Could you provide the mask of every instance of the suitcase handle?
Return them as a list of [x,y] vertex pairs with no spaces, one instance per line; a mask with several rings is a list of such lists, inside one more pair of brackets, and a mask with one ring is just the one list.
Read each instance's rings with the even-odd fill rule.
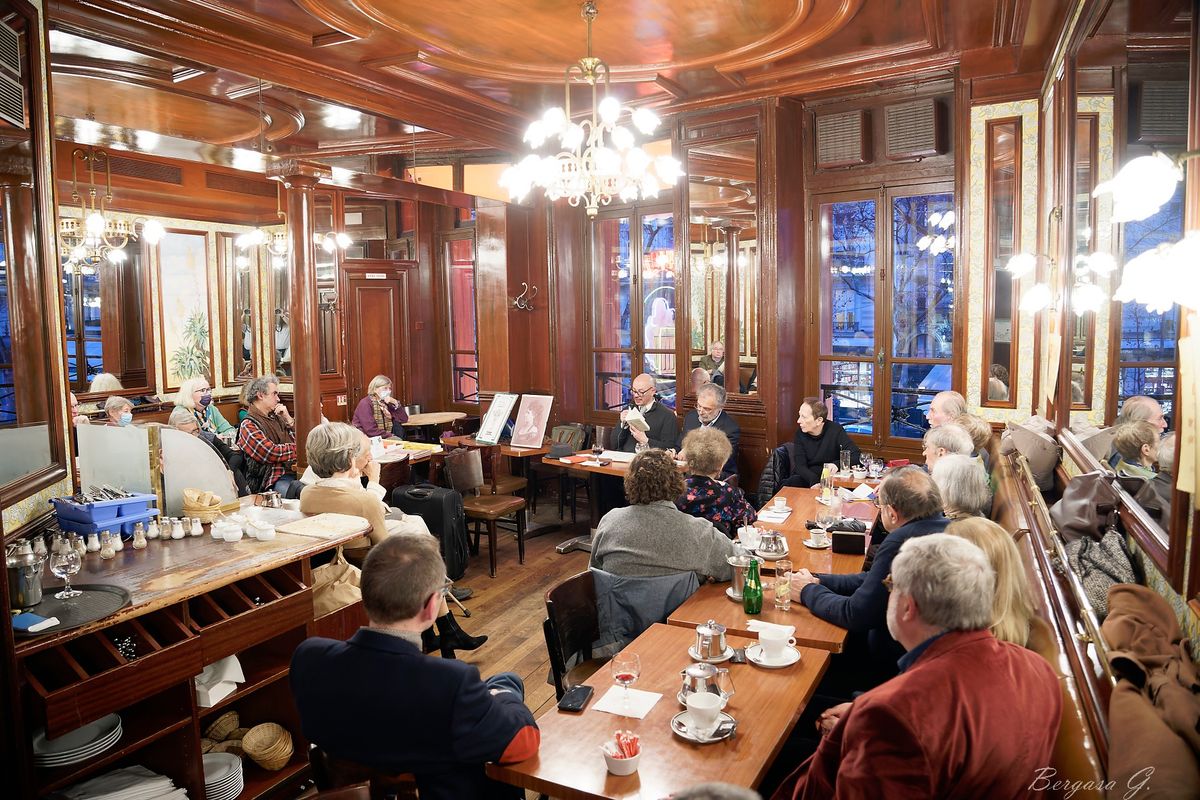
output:
[[406,496],[416,499],[427,499],[432,494],[428,489],[418,488],[412,488],[406,491]]

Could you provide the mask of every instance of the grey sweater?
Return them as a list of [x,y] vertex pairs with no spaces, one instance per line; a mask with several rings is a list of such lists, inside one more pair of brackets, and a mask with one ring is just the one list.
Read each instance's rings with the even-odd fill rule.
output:
[[685,514],[669,500],[614,509],[602,518],[593,539],[590,566],[627,577],[654,577],[693,570],[702,579],[708,575],[722,581],[731,580],[732,570],[726,559],[735,554],[734,544],[708,521]]

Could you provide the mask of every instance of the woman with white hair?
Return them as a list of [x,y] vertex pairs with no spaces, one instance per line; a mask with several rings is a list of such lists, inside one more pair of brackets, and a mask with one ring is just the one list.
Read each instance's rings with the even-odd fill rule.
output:
[[392,396],[392,380],[384,375],[376,375],[369,384],[366,396],[359,401],[352,419],[352,425],[370,437],[402,437],[401,425],[408,420],[408,415],[398,400]]
[[190,411],[194,415],[201,430],[221,435],[234,430],[234,426],[225,419],[213,401],[212,391],[208,380],[201,376],[186,379],[181,385],[175,399],[175,406]]
[[949,423],[928,430],[924,436],[923,453],[926,469],[932,471],[939,459],[951,454],[970,455],[973,451],[973,442],[969,433],[963,428],[957,424]]
[[943,510],[946,518],[953,519],[984,516],[991,505],[992,496],[987,483],[987,476],[980,463],[975,459],[964,455],[954,454],[939,458],[932,471],[932,478],[937,485],[943,501]]
[[98,373],[92,380],[88,389],[88,393],[96,393],[118,391],[122,391],[124,388],[119,379],[111,373]]
[[104,406],[106,417],[106,425],[113,427],[125,427],[132,424],[133,418],[132,410],[134,405],[127,397],[115,395],[106,399]]
[[[377,495],[362,486],[361,477],[370,473],[371,456],[370,441],[362,432],[344,423],[332,422],[321,424],[310,431],[306,441],[307,461],[319,480],[304,488],[300,495],[301,511],[307,514],[336,513],[362,517],[371,525],[366,535],[343,546],[348,560],[361,564],[370,547],[391,535],[431,535],[422,518],[389,509]],[[454,649],[475,650],[487,640],[487,636],[473,637],[461,630],[442,598],[437,625],[441,639],[438,644],[428,637],[422,637],[427,651],[440,646],[443,658],[454,658]]]

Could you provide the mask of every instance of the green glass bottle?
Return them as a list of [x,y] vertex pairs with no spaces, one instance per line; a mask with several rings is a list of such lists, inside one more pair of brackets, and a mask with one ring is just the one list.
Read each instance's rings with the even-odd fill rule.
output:
[[752,558],[748,569],[742,593],[744,611],[748,614],[760,614],[762,609],[763,595],[763,589],[759,571],[759,565],[757,559]]

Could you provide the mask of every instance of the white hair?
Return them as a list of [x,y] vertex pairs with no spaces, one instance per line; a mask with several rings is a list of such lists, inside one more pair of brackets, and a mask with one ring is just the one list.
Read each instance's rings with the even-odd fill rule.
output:
[[195,411],[196,407],[193,397],[194,392],[203,385],[208,385],[209,381],[202,376],[185,379],[182,383],[174,401],[175,406]]
[[194,412],[182,406],[176,406],[172,411],[168,419],[168,425],[177,428],[181,425],[190,423],[195,424],[199,424]]
[[948,390],[937,393],[933,399],[943,398],[943,410],[947,417],[952,419],[966,413],[968,409],[967,403],[963,395],[957,391]]
[[1160,440],[1157,452],[1157,462],[1160,473],[1174,474],[1175,460],[1175,432],[1171,432]]
[[891,571],[893,591],[907,594],[915,601],[921,619],[927,624],[946,631],[987,629],[992,623],[996,575],[984,551],[973,543],[952,534],[936,533],[910,539],[904,543],[893,561]]
[[355,458],[362,452],[364,435],[356,428],[344,423],[336,422],[328,422],[313,428],[308,435],[306,442],[306,454],[309,465],[320,478],[327,478],[337,473],[349,470]]
[[974,443],[969,433],[961,426],[955,423],[948,423],[941,426],[929,429],[923,437],[926,445],[945,450],[949,454],[955,454],[968,455],[974,452]]
[[982,515],[990,505],[992,499],[985,471],[980,461],[970,456],[958,454],[951,454],[938,459],[932,470],[932,477],[940,491],[946,511],[956,511],[970,515]]
[[722,387],[716,384],[710,382],[703,384],[697,388],[696,393],[698,398],[702,395],[706,394],[712,397],[718,408],[723,409],[726,402],[727,393]]

